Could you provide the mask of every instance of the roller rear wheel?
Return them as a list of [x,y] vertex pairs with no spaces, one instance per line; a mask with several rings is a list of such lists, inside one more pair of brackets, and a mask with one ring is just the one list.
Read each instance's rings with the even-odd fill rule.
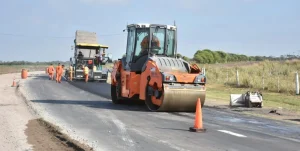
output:
[[113,103],[116,104],[120,104],[121,102],[121,96],[120,98],[121,94],[121,81],[118,77],[117,80],[117,84],[116,86],[112,85],[111,86],[111,98]]

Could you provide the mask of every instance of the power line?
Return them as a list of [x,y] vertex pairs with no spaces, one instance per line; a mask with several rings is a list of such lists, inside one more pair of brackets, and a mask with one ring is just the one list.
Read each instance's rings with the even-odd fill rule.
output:
[[64,36],[66,37],[60,36],[39,36],[35,35],[37,36],[31,35],[24,35],[18,34],[4,33],[0,33],[0,35],[7,36],[22,37],[37,37],[42,38],[40,37],[44,38],[42,37],[51,38],[72,38],[74,37],[70,37]]
[[[30,35],[24,35],[18,34],[4,33],[0,33],[0,35],[4,36],[8,36],[21,37],[27,37],[42,38],[74,38],[74,36],[46,36]],[[125,33],[121,33],[117,34],[110,34],[96,35],[99,36],[103,37],[106,36],[114,36],[121,35],[125,35]]]

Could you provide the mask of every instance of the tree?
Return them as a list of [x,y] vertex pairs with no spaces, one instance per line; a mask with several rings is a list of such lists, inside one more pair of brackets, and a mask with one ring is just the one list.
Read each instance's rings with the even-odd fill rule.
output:
[[216,53],[218,53],[220,57],[220,63],[226,63],[228,60],[228,54],[222,51],[216,51]]
[[238,56],[236,54],[228,53],[229,57],[228,55],[228,62],[234,62],[239,60]]
[[177,58],[182,58],[182,55],[178,53],[176,54]]
[[238,62],[239,61],[248,61],[249,60],[247,56],[245,55],[240,55],[238,56],[239,58]]
[[212,53],[214,57],[214,62],[212,63],[221,63],[222,61],[220,54],[217,52],[212,52]]
[[255,57],[255,61],[263,61],[265,59],[261,56],[255,56],[254,59]]
[[199,63],[214,63],[215,61],[214,56],[212,51],[208,49],[203,49],[205,50],[198,50],[194,55],[194,60]]
[[189,58],[185,56],[183,56],[182,59],[186,61],[190,61],[190,58]]

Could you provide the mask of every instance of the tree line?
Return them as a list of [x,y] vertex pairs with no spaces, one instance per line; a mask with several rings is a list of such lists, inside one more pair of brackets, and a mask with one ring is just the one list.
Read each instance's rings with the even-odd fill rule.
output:
[[241,54],[227,53],[223,51],[213,51],[209,49],[202,49],[204,50],[200,50],[196,51],[193,57],[194,58],[189,58],[180,54],[177,54],[177,57],[181,58],[187,61],[192,61],[198,63],[212,64],[217,63],[237,62],[248,61],[260,61],[267,60],[276,61],[285,60],[300,59],[300,55],[289,55],[291,54],[285,55],[281,55],[280,57],[268,56],[248,56]]
[[63,64],[67,64],[69,62],[65,61],[56,61],[42,62],[36,61],[38,62],[23,61],[1,61],[0,59],[0,65],[51,65],[49,64],[57,65],[59,63]]
[[[49,64],[57,65],[58,63],[66,65],[68,65],[71,63],[68,61],[54,61],[42,62],[36,61],[38,62],[22,61],[1,61],[0,59],[0,65],[51,65]],[[108,63],[112,63],[112,60],[110,59],[108,59]]]
[[[280,57],[268,56],[249,56],[241,54],[227,53],[223,51],[213,51],[209,49],[205,49],[201,50],[197,50],[194,55],[192,59],[188,57],[178,53],[176,57],[181,58],[187,61],[192,62],[209,64],[220,63],[234,62],[251,61],[262,61],[266,60],[277,61],[285,60],[300,59],[300,54],[297,55],[293,54],[281,55]],[[48,65],[52,63],[54,65],[59,63],[64,64],[69,64],[69,61],[56,61],[42,62],[36,61],[38,62],[22,61],[1,61],[0,59],[0,65]],[[111,63],[113,62],[110,58],[107,63]],[[126,53],[122,56],[125,57]]]

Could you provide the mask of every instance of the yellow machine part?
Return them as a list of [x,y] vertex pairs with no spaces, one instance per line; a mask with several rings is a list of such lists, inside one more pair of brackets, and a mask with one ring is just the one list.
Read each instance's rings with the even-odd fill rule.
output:
[[146,104],[149,110],[153,111],[184,112],[195,112],[196,110],[196,104],[199,97],[201,101],[201,105],[203,105],[205,101],[205,97],[206,93],[205,86],[194,86],[194,84],[185,84],[184,86],[181,84],[168,85],[166,82],[163,87],[163,94],[162,96],[163,98],[161,103],[158,103],[161,105],[155,105],[158,104],[150,99],[146,99]]

